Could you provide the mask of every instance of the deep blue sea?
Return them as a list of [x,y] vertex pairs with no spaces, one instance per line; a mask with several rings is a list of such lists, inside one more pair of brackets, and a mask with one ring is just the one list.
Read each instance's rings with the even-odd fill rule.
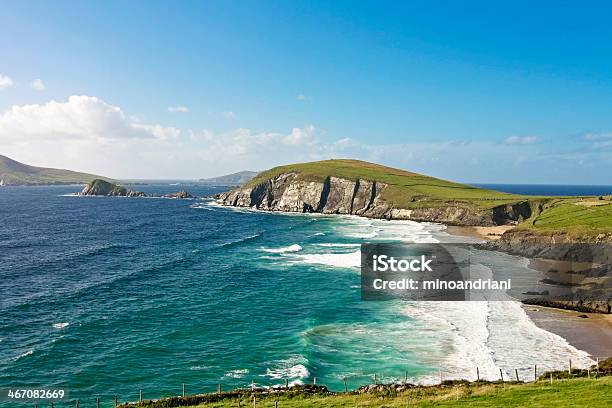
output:
[[[79,397],[82,406],[90,406],[100,396],[103,408],[111,406],[114,394],[122,401],[137,400],[140,386],[146,399],[179,394],[184,382],[188,393],[214,391],[219,383],[226,389],[257,384],[263,386],[314,380],[340,390],[346,377],[351,388],[367,383],[375,373],[382,382],[403,379],[407,371],[410,381],[432,382],[441,376],[472,378],[477,364],[482,377],[496,378],[501,368],[511,374],[515,368],[528,370],[534,360],[545,367],[563,367],[568,357],[585,364],[591,360],[560,337],[536,327],[516,302],[413,303],[360,301],[359,244],[366,241],[397,242],[453,242],[460,239],[447,234],[443,225],[409,222],[392,222],[345,216],[275,214],[221,207],[206,197],[225,189],[220,187],[187,186],[188,191],[202,198],[194,200],[71,196],[80,186],[54,187],[6,187],[0,189],[0,387],[60,387],[69,390],[71,401]],[[527,268],[520,258],[501,255],[491,259],[490,268]],[[176,192],[177,186],[137,186],[148,193]],[[17,406],[2,401],[0,407]]]

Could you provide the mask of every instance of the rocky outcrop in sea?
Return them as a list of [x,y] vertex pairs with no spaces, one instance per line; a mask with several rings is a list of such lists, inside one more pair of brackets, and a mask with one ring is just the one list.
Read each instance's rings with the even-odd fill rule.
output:
[[195,197],[185,190],[182,190],[178,192],[162,195],[147,195],[145,192],[129,190],[122,186],[117,185],[97,178],[85,186],[79,195],[92,196],[112,196],[135,197],[157,197],[179,199],[191,199]]

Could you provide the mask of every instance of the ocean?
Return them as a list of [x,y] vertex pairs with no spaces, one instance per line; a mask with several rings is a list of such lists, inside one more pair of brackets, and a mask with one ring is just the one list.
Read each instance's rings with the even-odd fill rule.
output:
[[[404,380],[426,384],[449,378],[475,379],[477,366],[482,378],[498,379],[500,367],[509,379],[517,368],[523,378],[528,378],[534,363],[542,370],[565,367],[570,357],[577,368],[593,363],[589,356],[560,337],[536,327],[517,302],[364,302],[360,301],[359,246],[362,242],[458,242],[467,240],[447,234],[443,225],[402,221],[369,220],[360,217],[267,213],[251,210],[220,207],[212,199],[182,200],[150,198],[72,197],[78,186],[46,187],[4,187],[0,191],[0,387],[59,387],[69,390],[71,400],[79,398],[83,407],[100,397],[102,407],[110,407],[116,394],[120,401],[137,400],[142,386],[144,398],[179,395],[184,383],[187,393],[208,392],[252,385],[267,386],[314,381],[342,391],[345,377],[350,388],[369,383],[374,375],[383,382]],[[525,259],[492,253],[488,262],[490,269],[528,268]],[[225,187],[187,186],[191,193],[201,197],[224,191]],[[179,186],[149,185],[137,189],[161,194],[176,191]],[[2,407],[19,405],[0,401]]]

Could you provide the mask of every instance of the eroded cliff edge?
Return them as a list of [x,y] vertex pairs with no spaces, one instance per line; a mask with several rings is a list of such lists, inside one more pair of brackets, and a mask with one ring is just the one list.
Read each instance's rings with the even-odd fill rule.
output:
[[530,217],[532,212],[532,204],[527,201],[519,201],[515,203],[501,205],[490,208],[481,208],[465,202],[449,200],[439,201],[434,204],[420,202],[418,197],[414,198],[411,208],[398,208],[385,199],[384,194],[389,185],[381,181],[356,178],[352,180],[331,176],[326,177],[323,181],[308,180],[298,177],[299,173],[291,172],[277,175],[257,184],[237,188],[215,196],[223,205],[255,208],[260,210],[308,213],[341,214],[352,214],[371,218],[409,220],[425,222],[437,222],[453,225],[467,225],[488,226],[519,222]]

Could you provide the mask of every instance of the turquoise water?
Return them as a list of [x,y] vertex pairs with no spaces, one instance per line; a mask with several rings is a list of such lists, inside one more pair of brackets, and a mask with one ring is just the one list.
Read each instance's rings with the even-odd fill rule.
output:
[[[382,382],[403,379],[406,373],[411,381],[433,381],[443,370],[445,376],[471,377],[477,364],[483,376],[497,374],[502,366],[511,372],[510,363],[522,369],[533,357],[552,367],[565,361],[568,355],[587,361],[587,357],[560,338],[535,327],[516,304],[476,302],[419,305],[393,302],[360,302],[359,243],[367,241],[437,242],[454,240],[438,225],[367,220],[355,217],[276,214],[221,208],[208,199],[186,200],[80,197],[66,196],[78,187],[1,188],[0,192],[0,387],[61,387],[70,390],[71,401],[79,397],[85,407],[100,396],[103,406],[110,406],[114,394],[121,400],[136,400],[141,386],[147,399],[179,394],[184,382],[188,393],[214,391],[219,383],[226,389],[256,384],[266,386],[291,382],[318,382],[340,391],[345,377],[352,388],[369,382],[374,373]],[[191,192],[202,197],[218,192],[219,188],[189,187]],[[176,190],[177,186],[145,186],[143,191],[164,193]],[[525,362],[506,361],[517,346],[525,353]],[[502,331],[513,320],[516,335]],[[499,262],[516,263],[515,259],[500,258]]]

